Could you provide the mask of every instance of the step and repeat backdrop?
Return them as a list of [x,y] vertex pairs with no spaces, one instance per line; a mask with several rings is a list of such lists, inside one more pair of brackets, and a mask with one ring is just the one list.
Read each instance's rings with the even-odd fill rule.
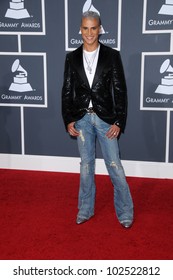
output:
[[[63,78],[64,62],[66,53],[74,50],[82,44],[81,35],[79,30],[82,12],[89,10],[97,11],[101,15],[102,21],[102,34],[100,38],[101,42],[121,52],[128,89],[128,118],[125,132],[119,140],[122,161],[127,175],[149,177],[173,178],[173,129],[173,0],[92,0],[0,0],[0,7],[0,146],[0,168],[6,168],[70,172],[79,172],[79,158],[76,140],[69,137],[65,130],[61,115],[61,90]],[[97,145],[97,166],[96,172],[102,174],[106,173],[99,145]]]

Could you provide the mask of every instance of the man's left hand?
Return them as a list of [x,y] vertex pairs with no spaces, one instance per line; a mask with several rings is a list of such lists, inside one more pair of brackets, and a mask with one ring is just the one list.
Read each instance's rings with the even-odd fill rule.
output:
[[111,125],[111,126],[107,133],[106,132],[106,136],[110,139],[117,138],[120,132],[120,129],[117,125],[113,124],[115,125]]

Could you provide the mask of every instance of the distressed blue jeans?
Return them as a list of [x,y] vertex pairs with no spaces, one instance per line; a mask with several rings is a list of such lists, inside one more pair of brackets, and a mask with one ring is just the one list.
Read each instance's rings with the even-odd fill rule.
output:
[[95,158],[96,138],[98,139],[106,166],[114,188],[114,205],[116,214],[119,221],[126,220],[133,220],[133,203],[128,184],[127,183],[122,165],[120,160],[119,153],[119,148],[117,138],[110,139],[105,135],[111,126],[102,120],[94,113],[91,114],[87,114],[81,119],[75,123],[76,129],[80,132],[80,136],[77,137],[78,147],[81,159],[80,168],[80,183],[78,201],[78,207],[79,211],[77,216],[89,219],[88,218],[94,215],[95,201],[96,188],[95,183]]

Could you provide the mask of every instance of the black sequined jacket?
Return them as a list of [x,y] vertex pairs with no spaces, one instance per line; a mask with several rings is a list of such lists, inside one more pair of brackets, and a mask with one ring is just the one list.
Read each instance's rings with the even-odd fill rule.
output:
[[123,68],[119,51],[115,50],[100,43],[100,49],[98,62],[93,82],[92,87],[90,88],[84,68],[83,63],[83,46],[81,46],[77,49],[67,54],[66,57],[64,72],[64,81],[62,91],[62,115],[66,128],[69,123],[74,122],[82,118],[86,113],[90,100],[91,99],[95,113],[104,121],[110,124],[117,124],[123,132],[125,126],[127,111],[127,94],[126,85]]

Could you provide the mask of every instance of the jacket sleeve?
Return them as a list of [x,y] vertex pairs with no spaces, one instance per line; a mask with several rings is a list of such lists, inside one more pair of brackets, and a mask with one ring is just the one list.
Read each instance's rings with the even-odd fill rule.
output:
[[121,129],[123,133],[125,127],[127,114],[127,89],[126,84],[123,67],[120,54],[119,52],[115,52],[116,55],[113,60],[113,85],[113,90],[115,106],[116,115],[117,117],[115,122],[116,126],[117,124]]
[[62,90],[62,115],[66,129],[68,124],[73,121],[72,115],[71,115],[73,103],[73,87],[74,83],[73,78],[72,71],[70,63],[69,54],[67,54],[66,57],[65,61],[64,74],[64,78]]

